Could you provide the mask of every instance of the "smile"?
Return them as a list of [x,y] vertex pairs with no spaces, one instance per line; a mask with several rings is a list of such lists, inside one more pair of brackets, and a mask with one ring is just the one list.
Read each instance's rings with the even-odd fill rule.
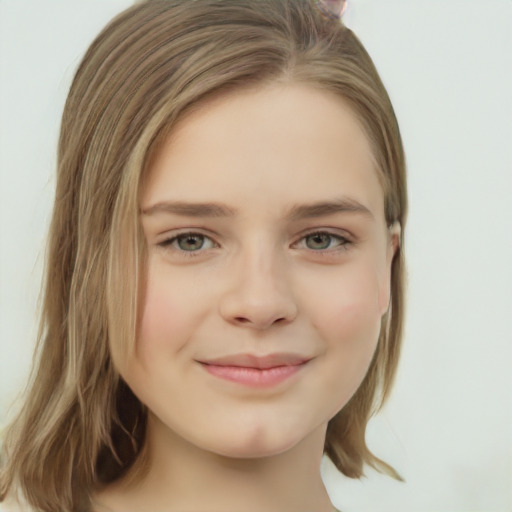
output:
[[259,356],[251,354],[238,354],[212,359],[198,361],[207,372],[216,377],[250,387],[261,388],[267,388],[277,385],[291,377],[300,371],[311,359],[311,357],[305,357],[295,354],[276,353],[263,356]]
[[243,385],[258,388],[266,388],[274,386],[286,380],[301,370],[306,362],[295,365],[287,365],[261,369],[251,367],[235,366],[217,365],[213,364],[201,363],[205,370],[216,377]]

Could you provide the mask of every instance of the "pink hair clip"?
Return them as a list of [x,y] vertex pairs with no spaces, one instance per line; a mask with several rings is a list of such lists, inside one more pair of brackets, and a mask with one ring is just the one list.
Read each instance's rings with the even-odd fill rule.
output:
[[340,20],[347,6],[347,0],[316,0],[316,3],[320,11],[325,15],[331,19]]

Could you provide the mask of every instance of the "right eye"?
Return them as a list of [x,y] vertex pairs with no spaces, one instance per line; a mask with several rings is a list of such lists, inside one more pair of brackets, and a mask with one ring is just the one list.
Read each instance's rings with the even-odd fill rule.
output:
[[193,256],[197,253],[210,249],[216,246],[212,239],[200,233],[188,232],[186,233],[182,233],[161,242],[158,245],[167,249],[182,253],[187,256]]

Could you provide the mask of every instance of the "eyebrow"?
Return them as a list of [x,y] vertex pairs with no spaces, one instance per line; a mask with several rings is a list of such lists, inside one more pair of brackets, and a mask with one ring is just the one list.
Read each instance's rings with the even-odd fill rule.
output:
[[[311,218],[315,218],[338,213],[352,213],[361,214],[373,218],[373,215],[369,209],[357,200],[345,197],[328,201],[324,201],[307,204],[294,205],[288,212],[285,217],[289,221],[297,221]],[[157,214],[172,214],[191,217],[234,217],[238,211],[223,204],[206,202],[204,203],[195,203],[179,201],[162,201],[140,211],[145,217]]]
[[287,219],[291,221],[296,221],[311,218],[315,218],[338,213],[354,213],[361,214],[373,218],[373,215],[369,209],[357,200],[349,198],[341,198],[330,201],[325,201],[309,204],[297,205],[293,206],[287,215]]

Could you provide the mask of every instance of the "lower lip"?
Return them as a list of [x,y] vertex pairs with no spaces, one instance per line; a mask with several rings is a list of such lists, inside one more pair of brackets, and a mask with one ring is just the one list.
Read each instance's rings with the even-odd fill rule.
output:
[[256,388],[266,388],[275,386],[291,377],[299,371],[305,364],[286,366],[282,366],[265,369],[250,368],[246,367],[226,366],[221,366],[202,363],[203,367],[211,374],[217,377],[240,384]]

